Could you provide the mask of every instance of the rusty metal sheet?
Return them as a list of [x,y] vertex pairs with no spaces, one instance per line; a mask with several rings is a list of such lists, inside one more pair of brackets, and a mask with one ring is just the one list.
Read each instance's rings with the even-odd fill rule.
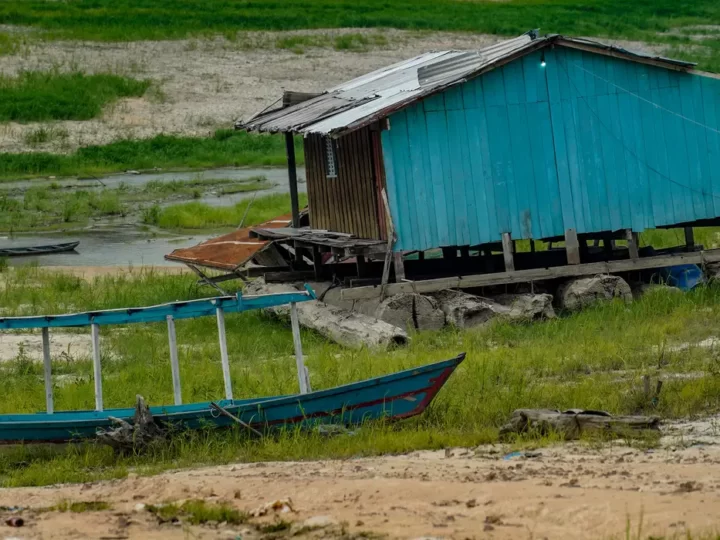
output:
[[[251,237],[250,232],[254,227],[246,227],[206,241],[189,248],[180,248],[165,256],[166,260],[180,262],[210,268],[224,270],[233,270],[249,262],[255,257],[260,254],[270,246],[273,242]],[[292,221],[291,213],[275,218],[257,226],[267,229],[290,227]]]

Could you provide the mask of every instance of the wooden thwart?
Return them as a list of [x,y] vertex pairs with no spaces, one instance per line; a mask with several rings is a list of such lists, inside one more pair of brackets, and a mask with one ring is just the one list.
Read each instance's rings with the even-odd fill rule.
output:
[[[539,280],[641,270],[687,264],[699,264],[713,262],[720,262],[720,249],[702,252],[684,253],[635,259],[631,259],[524,270],[473,275],[388,284],[385,288],[384,295],[389,296],[402,293],[425,293],[454,288],[470,288],[515,283],[523,283]],[[343,300],[374,298],[381,295],[381,286],[367,286],[343,290],[341,296]]]

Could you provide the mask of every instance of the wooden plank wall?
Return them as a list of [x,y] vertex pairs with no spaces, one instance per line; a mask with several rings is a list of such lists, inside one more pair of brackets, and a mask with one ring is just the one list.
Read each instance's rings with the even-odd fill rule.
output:
[[380,239],[384,236],[378,223],[378,211],[371,134],[369,129],[361,129],[337,139],[337,178],[328,178],[324,138],[317,135],[310,135],[305,140],[306,175],[311,227],[353,234],[361,238]]

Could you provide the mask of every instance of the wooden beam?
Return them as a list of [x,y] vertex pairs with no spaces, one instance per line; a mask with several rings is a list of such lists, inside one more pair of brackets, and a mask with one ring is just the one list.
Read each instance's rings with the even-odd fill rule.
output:
[[443,258],[448,259],[452,259],[457,258],[457,248],[455,247],[442,247],[441,250],[442,250]]
[[685,227],[684,230],[686,246],[686,250],[689,252],[694,250],[695,244],[694,235],[694,231],[692,227]]
[[405,278],[405,273],[403,257],[403,252],[394,252],[393,255],[394,260],[395,276],[396,282],[401,283]]
[[628,244],[628,248],[631,259],[639,259],[639,250],[638,233],[633,232],[631,229],[626,229],[625,233]]
[[586,51],[598,54],[635,62],[677,71],[684,72],[692,71],[694,67],[690,66],[685,67],[680,65],[649,58],[622,53],[618,51],[607,48],[580,43],[559,38],[555,43],[561,46]]
[[[697,264],[713,262],[720,262],[720,249],[702,252],[682,253],[660,256],[604,262],[589,263],[545,268],[445,278],[390,284],[385,289],[386,296],[410,292],[427,293],[452,288],[470,288],[569,277],[607,273],[613,273],[658,268],[684,264]],[[381,293],[381,287],[368,286],[342,290],[341,295],[342,300],[352,300],[378,297]]]
[[290,197],[291,199],[292,221],[292,227],[297,229],[300,225],[298,189],[297,184],[297,175],[294,140],[292,133],[286,133],[285,137],[288,172]]
[[506,272],[512,272],[515,270],[514,257],[514,248],[510,233],[502,233],[502,239],[503,255],[505,267]]
[[581,262],[578,237],[575,229],[567,229],[565,233],[565,240],[567,259],[568,264],[573,265],[580,264]]

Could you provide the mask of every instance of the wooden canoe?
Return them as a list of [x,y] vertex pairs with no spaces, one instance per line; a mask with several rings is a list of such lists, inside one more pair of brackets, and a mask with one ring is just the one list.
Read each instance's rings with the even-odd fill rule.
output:
[[0,248],[0,257],[13,257],[22,256],[43,255],[60,253],[72,251],[79,245],[79,241],[46,245],[19,247],[12,247]]
[[[408,418],[422,413],[465,357],[463,353],[452,359],[346,385],[308,393],[274,397],[218,401],[220,406],[257,430],[263,431],[284,426],[311,427],[323,424],[357,425],[364,422],[383,418],[396,419]],[[30,414],[0,414],[0,443],[59,443],[96,437],[97,430],[111,427],[111,416],[132,422],[135,408],[98,411],[72,411]],[[206,427],[228,427],[236,424],[233,420],[214,411],[209,402],[150,408],[156,422],[191,429]]]

